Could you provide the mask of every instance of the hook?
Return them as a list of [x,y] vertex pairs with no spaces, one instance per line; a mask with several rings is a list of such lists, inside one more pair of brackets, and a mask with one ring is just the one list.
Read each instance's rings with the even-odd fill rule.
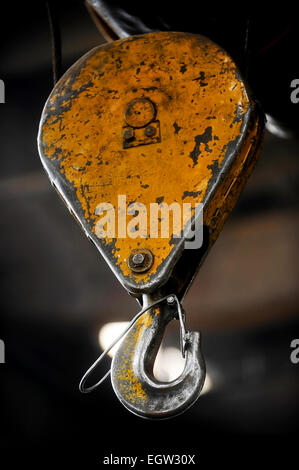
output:
[[[165,419],[180,414],[190,407],[199,397],[205,378],[205,364],[200,349],[200,332],[185,333],[182,311],[177,296],[171,296],[176,301],[181,330],[181,345],[183,357],[186,351],[185,367],[180,376],[171,382],[160,382],[155,379],[153,373],[154,362],[160,346],[166,326],[175,315],[171,304],[175,303],[168,296],[167,303],[156,303],[147,295],[143,295],[143,305],[148,309],[138,320],[126,335],[119,347],[112,361],[111,376],[113,388],[118,398],[125,407],[135,414],[146,418]],[[150,307],[151,303],[156,306]]]

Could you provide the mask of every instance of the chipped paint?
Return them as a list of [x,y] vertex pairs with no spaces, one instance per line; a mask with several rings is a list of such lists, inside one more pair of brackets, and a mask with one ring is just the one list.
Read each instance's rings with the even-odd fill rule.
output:
[[122,344],[122,352],[115,367],[113,369],[114,379],[116,382],[120,392],[126,400],[133,404],[137,404],[138,401],[147,401],[147,397],[146,392],[142,386],[140,379],[135,374],[133,370],[133,358],[140,340],[145,330],[151,326],[152,322],[152,315],[156,315],[160,312],[157,307],[153,309],[152,313],[148,312],[142,315],[132,330],[132,331],[127,334]]
[[[57,84],[46,105],[40,130],[40,151],[43,162],[51,177],[60,183],[59,189],[68,201],[84,228],[106,257],[121,281],[131,291],[143,290],[154,282],[165,282],[165,276],[169,278],[173,264],[172,255],[178,256],[178,241],[171,232],[169,238],[141,239],[123,238],[95,240],[95,226],[98,218],[94,211],[100,202],[108,202],[117,207],[117,194],[127,194],[128,206],[131,201],[141,202],[146,206],[158,200],[162,200],[169,205],[173,202],[205,203],[204,221],[209,227],[213,216],[209,205],[221,207],[226,197],[223,190],[210,191],[212,182],[215,186],[219,181],[218,174],[229,165],[242,159],[243,151],[252,145],[254,134],[249,138],[245,123],[251,104],[235,65],[227,53],[206,38],[196,35],[181,33],[154,33],[122,40],[96,48],[75,64]],[[123,148],[123,130],[126,123],[124,114],[128,105],[133,99],[148,98],[154,105],[160,126],[161,142],[139,147]],[[154,252],[154,262],[150,271],[142,274],[133,274],[127,264],[130,253],[141,246]],[[169,266],[161,279],[157,280],[165,266]],[[218,197],[217,201],[208,199],[212,193]],[[214,225],[213,234],[218,231]],[[232,155],[231,147],[236,149]]]

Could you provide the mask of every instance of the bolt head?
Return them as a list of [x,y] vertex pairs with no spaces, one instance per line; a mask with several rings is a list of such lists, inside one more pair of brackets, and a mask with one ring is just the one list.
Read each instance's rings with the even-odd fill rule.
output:
[[128,265],[132,272],[137,273],[135,274],[147,272],[152,266],[154,261],[154,257],[153,253],[149,250],[145,248],[141,249],[136,249],[132,251],[129,257],[128,261]]
[[175,300],[175,297],[173,296],[169,296],[167,299],[167,303],[170,305],[174,304]]
[[124,140],[129,141],[133,140],[134,138],[134,133],[133,129],[132,129],[129,128],[124,131],[123,136]]
[[145,135],[148,137],[153,137],[155,135],[156,131],[155,127],[151,126],[147,126],[145,129]]
[[133,261],[134,265],[138,266],[142,265],[143,262],[145,258],[144,254],[140,253],[135,253],[132,258],[132,263]]

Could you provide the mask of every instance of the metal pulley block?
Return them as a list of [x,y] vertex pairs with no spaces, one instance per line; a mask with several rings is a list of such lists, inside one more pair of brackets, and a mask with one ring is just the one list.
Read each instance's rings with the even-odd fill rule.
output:
[[162,418],[180,413],[198,397],[204,378],[204,367],[199,352],[199,336],[194,332],[186,341],[186,367],[182,375],[173,384],[159,384],[152,375],[152,366],[166,325],[175,314],[169,302],[160,301],[174,292],[176,309],[180,309],[179,304],[205,256],[221,230],[257,160],[263,133],[263,117],[256,103],[251,97],[234,63],[227,53],[205,37],[191,34],[162,32],[132,37],[97,47],[76,62],[57,83],[46,104],[42,116],[38,140],[41,159],[51,181],[87,235],[104,257],[123,286],[147,309],[127,334],[114,359],[112,367],[112,382],[117,395],[127,408],[139,415]]

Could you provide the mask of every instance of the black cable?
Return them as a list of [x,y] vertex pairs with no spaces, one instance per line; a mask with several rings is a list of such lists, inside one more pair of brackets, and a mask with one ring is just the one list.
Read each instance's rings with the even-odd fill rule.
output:
[[46,1],[46,5],[47,9],[51,36],[52,62],[53,78],[54,86],[61,76],[62,66],[61,40],[61,36],[59,20],[57,9],[56,1]]

